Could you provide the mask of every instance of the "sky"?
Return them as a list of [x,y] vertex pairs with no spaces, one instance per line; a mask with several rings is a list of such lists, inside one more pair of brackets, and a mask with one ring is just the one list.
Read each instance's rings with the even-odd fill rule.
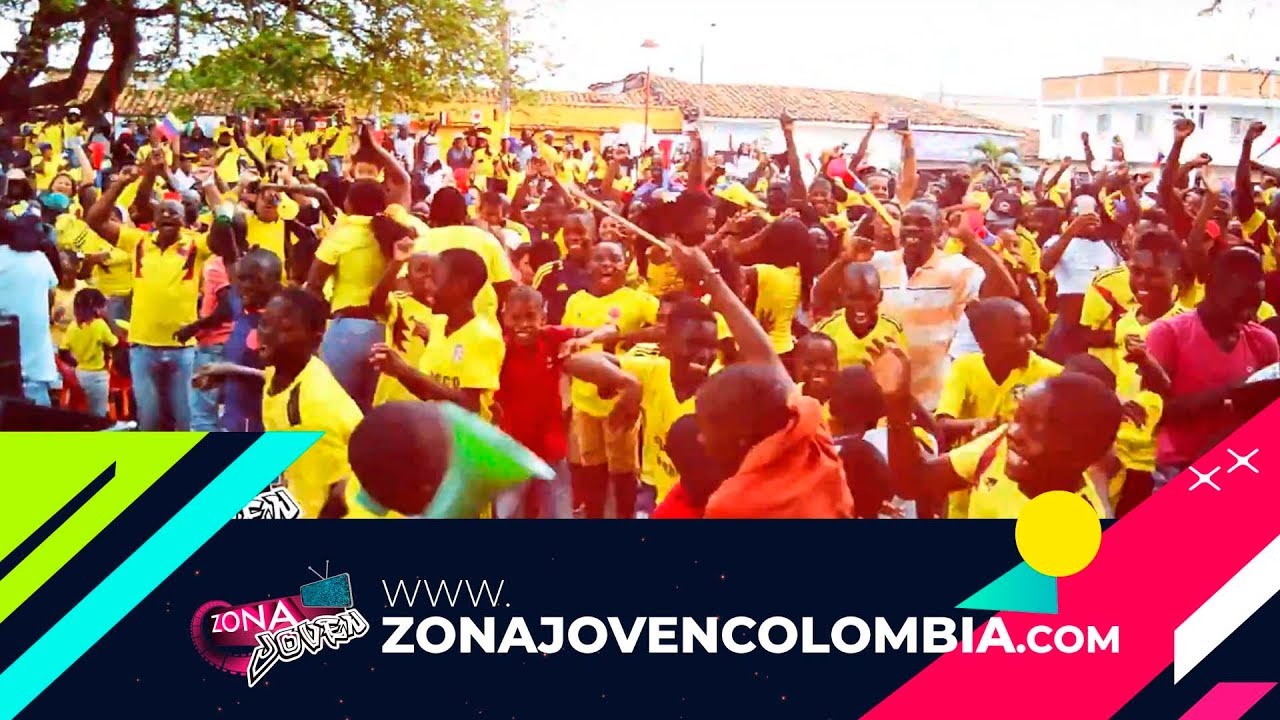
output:
[[[540,3],[544,17],[526,29],[527,36],[546,45],[561,68],[536,80],[537,87],[584,90],[589,83],[617,79],[650,66],[653,72],[698,81],[700,49],[705,48],[704,78],[707,83],[753,83],[854,90],[914,96],[935,92],[1037,98],[1041,78],[1101,71],[1102,57],[1113,56],[1221,64],[1232,52],[1259,65],[1278,66],[1280,3],[1273,0],[1222,0],[1221,10],[1210,19],[1196,17],[1214,0],[992,0],[976,4],[951,0],[801,0],[650,0],[626,4],[605,0],[552,0]],[[639,46],[648,38],[658,43],[658,49],[646,50]],[[527,0],[508,0],[514,7]],[[1245,13],[1256,7],[1252,21]]]
[[[705,82],[789,85],[915,96],[931,93],[1038,97],[1040,78],[1100,71],[1103,57],[1116,56],[1172,61],[1223,63],[1232,53],[1256,66],[1279,67],[1280,0],[1221,0],[1221,10],[1209,19],[1196,16],[1214,0],[986,0],[980,4],[954,0],[689,0],[505,0],[516,11],[536,6],[538,18],[521,29],[522,36],[543,46],[560,69],[539,74],[535,87],[583,91],[590,83],[614,80],[645,69],[697,82],[700,50],[705,49]],[[11,49],[18,34],[15,22],[0,19],[0,49]],[[656,50],[641,49],[645,39],[659,43]]]

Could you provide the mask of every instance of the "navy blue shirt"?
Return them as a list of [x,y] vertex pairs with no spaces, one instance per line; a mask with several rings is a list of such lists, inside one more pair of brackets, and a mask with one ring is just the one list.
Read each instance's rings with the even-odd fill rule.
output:
[[[263,381],[257,378],[238,375],[227,376],[224,385],[224,410],[221,423],[222,430],[244,432],[263,432],[262,406]],[[261,315],[260,311],[247,311],[233,286],[228,295],[233,318],[230,334],[224,346],[224,355],[228,362],[259,369],[264,367],[259,357],[258,328]]]

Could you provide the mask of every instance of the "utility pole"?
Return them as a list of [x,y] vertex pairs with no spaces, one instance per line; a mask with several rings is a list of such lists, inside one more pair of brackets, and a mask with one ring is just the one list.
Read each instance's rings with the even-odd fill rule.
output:
[[510,121],[511,103],[511,49],[510,12],[503,6],[500,30],[501,34],[502,56],[503,66],[500,95],[500,138],[510,137],[511,127]]

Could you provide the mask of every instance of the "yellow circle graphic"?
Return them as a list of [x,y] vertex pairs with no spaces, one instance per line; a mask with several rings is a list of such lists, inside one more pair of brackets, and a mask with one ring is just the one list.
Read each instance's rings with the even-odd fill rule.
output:
[[1016,545],[1023,559],[1030,567],[1047,576],[1056,577],[1070,576],[1086,568],[1096,555],[1100,547],[1102,530],[1096,512],[1085,499],[1075,494],[1063,491],[1051,491],[1040,495],[1030,501],[1020,512],[1015,527]]

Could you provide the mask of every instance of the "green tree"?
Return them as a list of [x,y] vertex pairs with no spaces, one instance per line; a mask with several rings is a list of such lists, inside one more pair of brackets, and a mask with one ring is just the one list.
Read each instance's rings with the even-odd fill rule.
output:
[[[32,107],[72,105],[83,90],[91,62],[108,62],[104,77],[82,107],[89,118],[109,109],[136,69],[156,73],[170,88],[199,91],[243,109],[278,106],[291,101],[344,101],[389,109],[456,96],[481,87],[497,87],[506,79],[516,87],[522,82],[518,69],[531,50],[526,43],[510,39],[512,27],[523,19],[509,16],[501,0],[0,0],[0,14],[26,18],[16,49],[0,82],[0,110],[11,116],[22,116]],[[69,74],[52,81],[42,80],[53,59],[74,54]]]
[[991,139],[987,138],[974,145],[974,149],[981,153],[980,164],[989,164],[998,169],[1003,170],[1019,166],[1019,161],[1009,162],[1005,155],[1012,154],[1016,159],[1019,149],[1015,146],[1002,146]]

